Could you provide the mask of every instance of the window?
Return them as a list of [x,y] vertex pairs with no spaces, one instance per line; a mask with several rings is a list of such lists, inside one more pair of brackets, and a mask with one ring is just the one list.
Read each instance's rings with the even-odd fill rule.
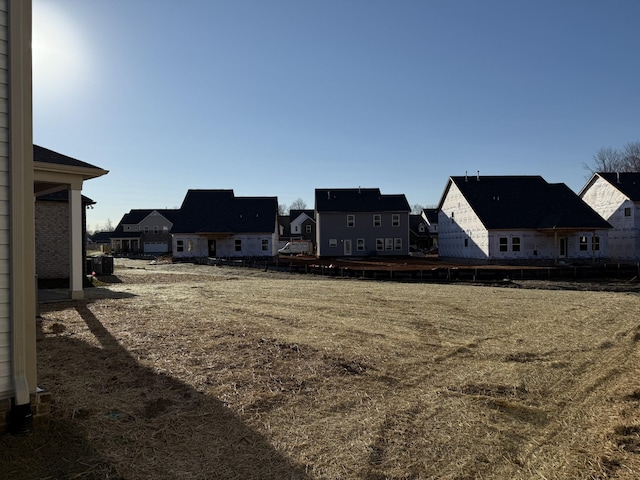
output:
[[240,239],[236,239],[235,242],[235,251],[237,252],[241,252],[242,250],[242,240]]
[[519,252],[520,250],[521,243],[520,242],[520,237],[513,237],[512,240],[512,251],[515,252]]
[[394,249],[397,250],[402,250],[402,238],[395,238],[394,241]]
[[451,223],[455,223],[455,212],[452,212],[451,215]]
[[377,238],[376,241],[376,249],[377,251],[381,251],[384,250],[384,239],[380,238]]
[[420,233],[424,233],[425,231],[425,225],[422,223],[420,223],[418,229]]
[[156,225],[154,225],[153,228],[153,233],[155,234],[159,233],[159,227]]
[[262,239],[261,244],[262,251],[268,251],[269,247],[269,240],[267,239]]
[[592,250],[595,251],[599,251],[600,249],[600,240],[599,236],[596,236],[592,237]]
[[149,228],[148,226],[144,226],[143,228],[143,232],[145,233],[149,233]]
[[502,252],[507,252],[508,250],[508,239],[505,237],[500,237],[499,240],[499,251]]
[[579,239],[579,250],[582,251],[587,251],[588,247],[587,241],[587,237],[585,236],[580,236]]
[[176,243],[176,251],[179,252],[183,252],[184,250],[184,241],[182,240],[177,240]]
[[312,226],[309,224],[305,226],[305,229],[306,233],[311,233],[312,231]]
[[337,239],[329,239],[329,247],[337,247]]
[[395,227],[399,227],[400,225],[400,215],[398,214],[392,214],[392,226]]
[[163,226],[163,232],[164,234],[168,234],[169,230],[168,226]]
[[468,240],[470,239],[466,238],[464,240],[464,247],[468,247]]
[[358,239],[357,240],[357,251],[364,251],[365,249],[365,239],[361,238],[360,238]]
[[293,233],[300,233],[300,227],[297,225],[295,225],[294,228]]
[[380,227],[381,225],[381,215],[379,214],[374,214],[373,217],[373,226],[376,227]]
[[385,238],[385,250],[392,250],[393,248],[393,238]]
[[347,215],[347,227],[355,227],[355,215]]
[[631,215],[631,208],[629,207],[625,207],[624,210],[624,216],[626,217],[630,217]]

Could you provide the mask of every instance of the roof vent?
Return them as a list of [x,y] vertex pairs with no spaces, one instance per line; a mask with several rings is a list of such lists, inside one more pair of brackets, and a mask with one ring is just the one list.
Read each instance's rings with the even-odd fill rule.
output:
[[465,182],[468,182],[468,171],[465,171]]
[[330,191],[327,191],[327,196],[329,201],[331,197],[330,195]]
[[620,178],[620,172],[616,172],[617,179],[617,183],[619,184],[621,183]]
[[479,169],[477,172],[477,181],[480,181]]

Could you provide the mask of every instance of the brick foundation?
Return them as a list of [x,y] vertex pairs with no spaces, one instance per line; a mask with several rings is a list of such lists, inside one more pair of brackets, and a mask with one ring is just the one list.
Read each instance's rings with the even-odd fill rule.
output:
[[[30,406],[31,418],[30,423],[34,429],[45,427],[49,426],[51,413],[51,393],[43,390],[30,395]],[[10,421],[12,416],[13,400],[9,398],[0,400],[0,434],[8,433],[11,429]]]

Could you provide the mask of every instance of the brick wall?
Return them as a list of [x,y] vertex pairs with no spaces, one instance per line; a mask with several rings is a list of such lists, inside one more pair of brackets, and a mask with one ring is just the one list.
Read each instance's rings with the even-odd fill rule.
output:
[[[51,393],[44,391],[40,391],[34,394],[31,394],[30,398],[32,419],[33,429],[49,426],[51,415]],[[4,434],[9,431],[9,427],[7,421],[9,413],[12,407],[12,399],[4,399],[0,401],[0,434]]]
[[39,201],[35,202],[36,273],[40,279],[54,279],[69,278],[69,257],[70,253],[69,236],[69,206],[68,202],[50,201]]

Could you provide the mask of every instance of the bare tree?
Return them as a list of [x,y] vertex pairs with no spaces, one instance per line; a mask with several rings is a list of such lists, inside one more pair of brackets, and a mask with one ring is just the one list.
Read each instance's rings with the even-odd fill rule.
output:
[[630,142],[624,146],[622,150],[611,147],[603,147],[593,156],[591,165],[584,164],[584,167],[592,173],[599,172],[640,172],[640,142]]
[[419,204],[414,204],[412,207],[411,213],[414,214],[421,214],[423,209],[425,208],[423,205]]
[[289,206],[290,210],[302,210],[306,209],[307,205],[305,201],[303,199],[299,198],[298,198]]
[[279,204],[278,207],[278,215],[283,216],[287,216],[289,213],[287,206],[284,204]]
[[623,151],[626,166],[628,171],[636,172],[640,172],[640,142],[630,142],[625,145]]

